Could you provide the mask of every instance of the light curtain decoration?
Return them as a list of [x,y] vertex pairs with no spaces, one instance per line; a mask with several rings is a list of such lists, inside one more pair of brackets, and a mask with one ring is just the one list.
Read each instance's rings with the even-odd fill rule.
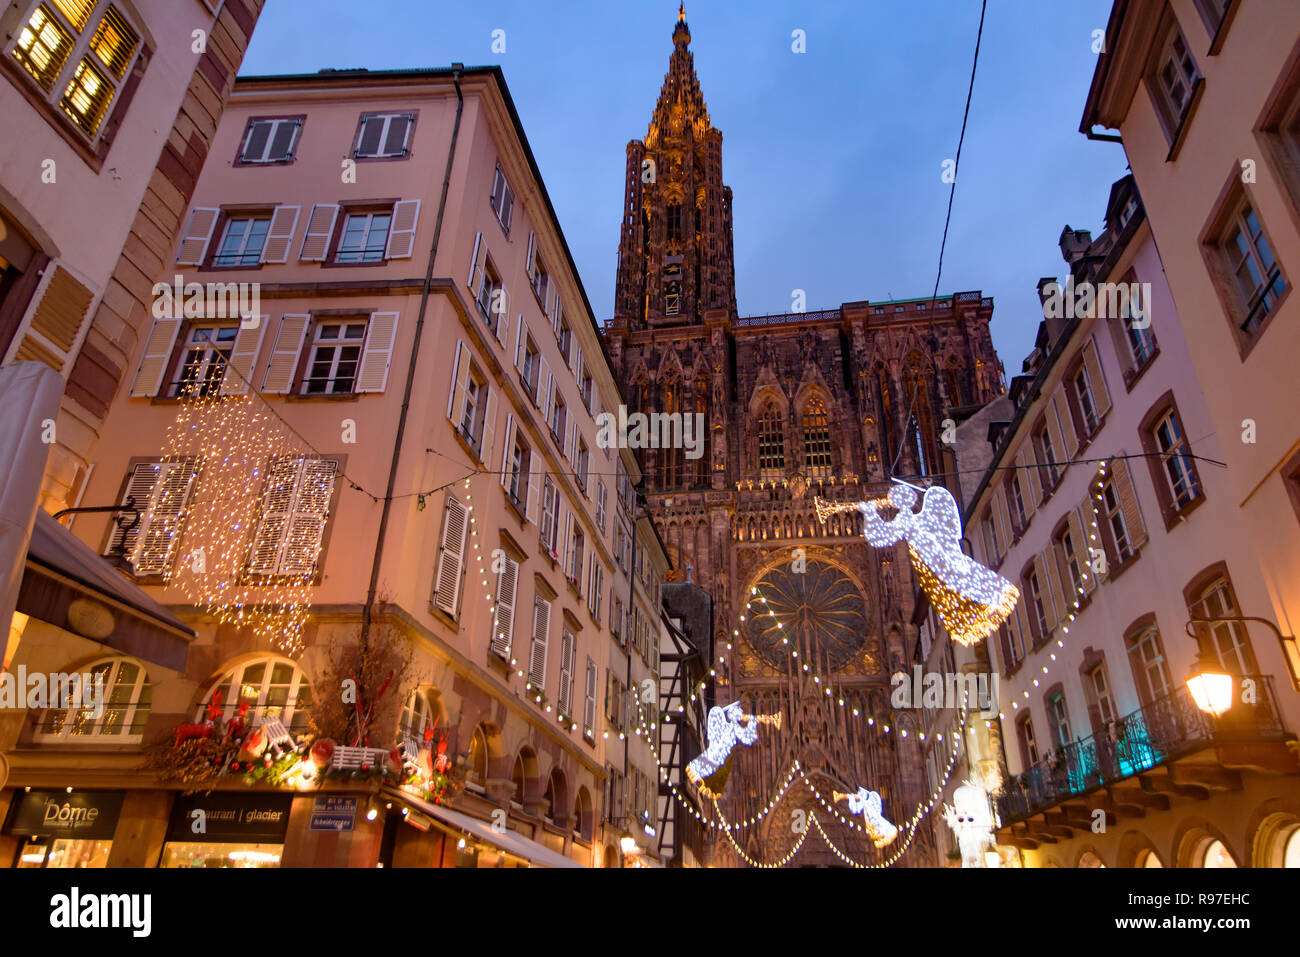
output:
[[759,724],[772,724],[779,730],[781,723],[781,714],[769,715],[747,715],[738,701],[723,707],[711,707],[707,720],[708,747],[687,765],[686,774],[705,796],[716,797],[720,795],[726,783],[732,751],[737,744],[748,746],[757,742]]
[[885,520],[880,513],[882,499],[858,503],[864,517],[864,536],[875,547],[887,547],[904,540],[922,587],[952,638],[966,645],[974,644],[992,634],[1012,612],[1021,593],[1012,583],[964,554],[961,549],[962,528],[959,511],[951,493],[939,485],[925,490],[920,511],[913,511],[918,491],[910,485],[896,484],[889,492],[887,503],[899,511],[894,520]]

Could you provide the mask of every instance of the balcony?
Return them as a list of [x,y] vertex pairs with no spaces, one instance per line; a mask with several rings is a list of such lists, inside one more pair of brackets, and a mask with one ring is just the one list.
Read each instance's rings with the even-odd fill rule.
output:
[[1101,809],[1111,818],[1143,816],[1148,808],[1169,809],[1171,795],[1203,800],[1213,791],[1240,789],[1241,770],[1281,773],[1294,768],[1294,759],[1284,744],[1291,736],[1281,721],[1269,676],[1252,675],[1258,697],[1254,705],[1237,700],[1229,712],[1217,718],[1198,709],[1183,684],[1162,698],[1114,722],[1112,728],[1066,746],[1018,776],[1012,776],[994,796],[1002,826],[997,840],[1029,848],[1090,829],[1093,811]]

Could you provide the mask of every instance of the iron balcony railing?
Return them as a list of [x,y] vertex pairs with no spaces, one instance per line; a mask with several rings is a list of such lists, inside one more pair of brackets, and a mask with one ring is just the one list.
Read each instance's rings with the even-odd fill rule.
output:
[[1217,718],[1198,709],[1185,685],[1181,685],[1158,700],[1120,719],[1106,729],[1055,751],[1020,775],[1011,777],[994,796],[1003,826],[1022,820],[1073,797],[1146,771],[1215,744],[1231,740],[1280,739],[1286,735],[1268,676],[1250,675],[1240,679],[1253,681],[1257,700],[1252,704],[1238,700],[1228,712]]

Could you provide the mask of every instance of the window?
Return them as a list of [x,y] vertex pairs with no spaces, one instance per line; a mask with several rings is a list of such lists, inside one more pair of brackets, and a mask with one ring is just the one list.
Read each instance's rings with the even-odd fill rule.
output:
[[452,617],[456,617],[464,565],[464,555],[468,526],[468,508],[454,496],[449,494],[444,505],[443,518],[434,578],[433,602],[435,607]]
[[245,663],[226,673],[200,702],[196,710],[195,722],[205,722],[211,707],[217,708],[228,724],[238,715],[241,703],[247,703],[248,709],[243,720],[246,728],[252,728],[267,720],[279,720],[290,734],[307,733],[310,724],[311,690],[306,676],[293,661],[279,658],[263,658]]
[[1204,21],[1207,30],[1212,40],[1217,39],[1217,35],[1223,23],[1227,10],[1234,0],[1196,0],[1197,7]]
[[597,486],[596,509],[596,522],[600,531],[604,534],[606,527],[607,499],[607,489],[603,479],[597,479]]
[[382,262],[385,257],[392,217],[391,210],[377,212],[349,212],[346,216],[343,229],[335,255],[334,261],[338,263],[369,263]]
[[308,578],[315,576],[333,495],[338,463],[329,459],[284,457],[272,459],[267,471],[260,518],[250,551],[249,573],[260,576],[290,576]]
[[1084,588],[1083,572],[1079,557],[1077,546],[1071,530],[1067,529],[1061,532],[1057,539],[1057,546],[1071,584],[1074,590],[1073,594],[1067,596],[1067,604],[1071,601],[1077,601]]
[[254,216],[252,217],[233,217],[227,220],[226,228],[210,265],[218,267],[255,266],[261,264],[263,251],[271,221],[270,216]]
[[508,235],[510,229],[514,202],[514,195],[507,182],[499,163],[496,167],[490,202],[491,207],[495,213],[502,227]]
[[1040,756],[1034,734],[1031,717],[1025,714],[1016,725],[1021,749],[1022,760],[1026,769],[1038,764]]
[[625,726],[626,688],[612,670],[607,670],[607,687],[606,692],[605,715],[610,724],[618,730],[623,730]]
[[1082,431],[1084,436],[1090,436],[1095,432],[1099,424],[1099,420],[1096,403],[1086,365],[1079,367],[1072,379],[1074,394],[1081,419]]
[[417,689],[409,695],[404,705],[399,720],[395,744],[400,747],[408,738],[419,747],[424,746],[426,730],[431,728],[435,722],[428,698],[424,692]]
[[759,468],[761,473],[784,473],[785,464],[783,420],[780,411],[773,402],[769,401],[762,411],[759,418],[758,448]]
[[1182,426],[1175,411],[1171,408],[1157,422],[1152,432],[1160,457],[1160,461],[1175,510],[1182,508],[1199,498],[1201,494],[1195,468]]
[[682,238],[682,207],[679,203],[666,206],[666,239],[670,242],[680,242]]
[[813,398],[804,410],[804,445],[806,474],[810,477],[828,477],[831,473],[832,460],[831,453],[831,442],[829,418],[823,401],[819,398]]
[[447,415],[452,426],[480,460],[486,463],[490,456],[495,423],[496,392],[488,387],[485,375],[477,362],[472,359],[470,351],[463,342],[458,342],[451,391],[448,402]]
[[472,444],[477,444],[476,439],[481,427],[481,420],[482,398],[486,391],[486,386],[481,377],[471,368],[464,394],[464,400],[459,425],[461,434]]
[[586,660],[586,667],[584,689],[584,702],[583,733],[585,738],[590,741],[594,741],[596,714],[596,697],[598,677],[598,666],[589,656]]
[[355,158],[388,158],[407,156],[410,134],[415,118],[414,113],[362,113],[353,154]]
[[512,502],[521,510],[526,509],[531,463],[531,450],[516,430],[513,444],[507,461],[506,490]]
[[571,361],[571,357],[572,331],[567,319],[561,313],[558,324],[557,340],[561,355],[567,365]]
[[1251,337],[1260,330],[1263,320],[1273,312],[1280,297],[1287,287],[1257,214],[1249,201],[1242,201],[1232,214],[1220,244],[1220,248],[1233,281],[1238,309],[1243,318],[1240,323],[1240,331]]
[[565,627],[562,631],[559,689],[557,700],[557,709],[560,715],[567,718],[573,714],[573,692],[575,680],[576,639],[573,633]]
[[550,477],[545,477],[543,481],[543,506],[539,524],[539,539],[542,544],[553,557],[557,555],[557,545],[556,541],[559,522],[559,497],[557,489]]
[[[1252,675],[1258,671],[1251,643],[1244,622],[1219,622],[1195,626],[1203,639],[1205,649],[1216,655],[1221,667],[1235,675]],[[1241,616],[1226,577],[1218,577],[1196,592],[1195,600],[1188,605],[1191,618],[1221,619]]]
[[505,321],[506,305],[504,286],[491,260],[485,262],[482,272],[482,280],[476,297],[476,301],[480,312],[490,329],[495,329],[498,321]]
[[616,639],[622,638],[623,620],[623,603],[621,598],[615,593],[615,589],[611,589],[611,606],[610,627],[611,635]]
[[[495,599],[495,609],[489,646],[490,652],[505,661],[510,662],[513,644],[513,618],[516,605],[519,573],[519,562],[510,555],[502,555],[496,582]],[[549,625],[549,603],[546,603],[546,624]]]
[[349,394],[353,392],[368,324],[364,321],[321,321],[316,326],[307,376],[303,381],[302,393],[307,395],[330,394]]
[[591,410],[593,380],[585,360],[580,362],[577,377],[580,395],[582,399],[584,407],[589,411]]
[[1060,749],[1066,749],[1071,742],[1068,716],[1063,692],[1057,691],[1048,695],[1046,702],[1049,727],[1051,732],[1053,747]]
[[1176,21],[1170,23],[1147,80],[1156,101],[1157,111],[1164,125],[1168,141],[1173,143],[1183,122],[1197,84],[1202,77]]
[[1149,314],[1145,311],[1150,306],[1144,306],[1144,311],[1140,317],[1130,317],[1123,320],[1123,325],[1134,369],[1141,369],[1154,356],[1155,344],[1151,331]]
[[121,502],[132,499],[140,519],[129,531],[115,525],[110,537],[106,554],[113,555],[120,549],[135,576],[164,575],[171,566],[179,547],[187,505],[197,473],[198,462],[191,460],[175,462],[145,462],[133,466],[127,476]]
[[575,479],[580,490],[586,495],[588,489],[588,473],[590,457],[588,448],[584,439],[579,437],[577,444],[577,451],[575,457]]
[[1018,535],[1025,530],[1027,522],[1020,480],[1018,472],[1013,472],[1007,483],[1007,496],[1011,511],[1014,533]]
[[1035,637],[1040,641],[1045,640],[1049,635],[1050,631],[1044,598],[1037,569],[1031,568],[1025,575],[1026,594],[1028,598],[1032,615],[1031,622],[1034,626]]
[[1041,474],[1041,484],[1045,491],[1054,488],[1061,475],[1061,470],[1058,464],[1057,454],[1049,428],[1045,424],[1035,435]]
[[[84,694],[91,689],[84,688],[80,675],[91,675],[92,694],[98,694],[101,683],[103,697],[98,707],[52,707],[43,712],[34,734],[34,740],[45,743],[64,742],[72,744],[130,743],[141,742],[152,704],[152,685],[145,670],[138,662],[125,658],[111,658],[78,669],[76,681],[78,688],[73,690],[74,700],[78,691]],[[88,703],[84,698],[80,701],[83,706]]]
[[54,103],[87,137],[95,137],[99,132],[113,100],[120,90],[140,50],[140,35],[117,6],[91,0],[47,0],[36,5],[27,21],[18,32],[9,52],[42,90],[48,102]]
[[1107,678],[1104,665],[1100,664],[1087,671],[1088,688],[1092,703],[1096,709],[1096,715],[1100,722],[1098,730],[1107,728],[1109,724],[1117,719],[1116,713]]
[[1103,489],[1102,498],[1103,519],[1109,534],[1109,543],[1117,560],[1124,561],[1134,554],[1128,526],[1114,481],[1108,481]]
[[569,560],[566,574],[575,588],[580,588],[585,545],[585,537],[575,520],[569,544]]
[[567,422],[567,406],[557,389],[553,395],[549,426],[552,436],[557,445],[562,444]]
[[212,326],[206,325],[193,327],[182,348],[178,377],[170,392],[173,397],[199,398],[217,395],[220,391],[239,329],[236,324]]
[[604,591],[603,581],[604,571],[599,561],[593,560],[589,570],[588,593],[588,608],[597,624],[600,622]]
[[990,564],[995,565],[1000,564],[1002,557],[999,548],[996,530],[991,514],[986,512],[980,524],[981,534],[986,555]]
[[1150,705],[1164,698],[1170,691],[1172,684],[1167,662],[1164,655],[1161,637],[1155,624],[1147,624],[1129,633],[1127,638],[1128,654],[1141,700],[1144,705]]
[[301,117],[289,118],[255,118],[250,120],[242,144],[238,162],[249,164],[285,163],[293,159],[303,122]]
[[516,354],[516,367],[519,373],[521,382],[527,394],[536,402],[541,384],[541,369],[543,361],[537,346],[521,316],[519,327]]
[[550,288],[550,278],[540,256],[535,256],[530,280],[530,284],[537,299],[541,305],[544,313],[548,312],[547,305]]

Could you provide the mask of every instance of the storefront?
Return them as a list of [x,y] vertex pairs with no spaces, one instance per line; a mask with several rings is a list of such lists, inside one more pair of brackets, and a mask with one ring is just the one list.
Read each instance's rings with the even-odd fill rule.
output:
[[229,868],[277,867],[281,865],[293,796],[284,794],[211,793],[186,796],[177,795],[169,822],[159,867]]
[[123,791],[77,791],[29,789],[16,793],[3,833],[17,839],[17,854],[11,866],[23,868],[106,868],[123,801]]

